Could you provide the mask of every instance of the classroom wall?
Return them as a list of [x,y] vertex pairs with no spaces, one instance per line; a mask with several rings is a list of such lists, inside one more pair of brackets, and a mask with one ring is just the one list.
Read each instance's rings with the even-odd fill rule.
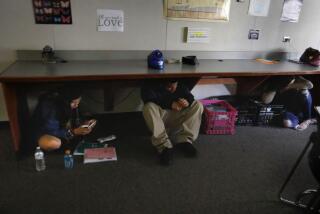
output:
[[[230,18],[229,22],[211,22],[167,21],[163,16],[163,0],[71,0],[73,25],[43,25],[35,24],[31,0],[9,0],[0,2],[0,71],[4,69],[10,61],[15,60],[15,50],[19,49],[40,50],[47,44],[58,50],[150,50],[154,49],[169,50],[222,51],[266,51],[281,50],[289,52],[296,52],[298,56],[306,47],[320,48],[320,26],[317,22],[320,18],[319,10],[320,6],[320,0],[305,0],[298,23],[286,23],[279,20],[281,15],[283,0],[272,0],[268,17],[255,17],[247,15],[249,0],[242,3],[231,0]],[[96,9],[115,9],[124,11],[124,32],[96,32]],[[211,39],[209,44],[188,44],[183,42],[183,27],[207,27],[211,29]],[[249,29],[260,29],[260,40],[251,40],[247,39]],[[4,116],[3,101],[0,94],[0,121]],[[291,43],[282,42],[283,36],[291,36]]]
[[[320,17],[318,10],[320,6],[320,0],[305,0],[300,17],[299,23],[286,23],[279,20],[281,15],[283,0],[271,0],[271,5],[268,17],[255,17],[247,15],[249,0],[242,3],[231,0],[230,18],[229,22],[216,22],[210,23],[204,22],[168,21],[163,17],[162,0],[71,0],[73,25],[35,25],[31,0],[11,0],[9,1],[0,1],[0,24],[1,28],[0,47],[13,50],[20,49],[42,49],[44,45],[48,44],[59,50],[151,50],[156,48],[170,50],[244,51],[254,51],[259,50],[263,51],[284,48],[290,51],[303,51],[307,46],[320,47],[320,26],[316,22]],[[123,10],[125,19],[124,32],[96,32],[96,9],[116,9]],[[183,42],[183,27],[207,27],[211,29],[211,40],[209,44],[188,44]],[[261,31],[260,39],[256,41],[247,39],[248,30],[253,28]],[[285,34],[292,37],[290,45],[282,43],[282,38]]]

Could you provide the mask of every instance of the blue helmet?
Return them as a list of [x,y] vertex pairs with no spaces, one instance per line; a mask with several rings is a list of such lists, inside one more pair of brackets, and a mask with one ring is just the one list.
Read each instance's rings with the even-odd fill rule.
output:
[[164,58],[162,52],[159,50],[155,50],[151,52],[148,56],[148,67],[160,70],[164,69]]

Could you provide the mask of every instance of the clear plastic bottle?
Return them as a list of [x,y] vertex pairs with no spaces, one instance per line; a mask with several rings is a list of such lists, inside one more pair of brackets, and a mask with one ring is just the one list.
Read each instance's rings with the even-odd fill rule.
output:
[[44,152],[39,148],[41,147],[37,147],[35,152],[34,154],[36,165],[36,170],[39,171],[44,171],[46,167],[45,163]]
[[73,156],[72,155],[70,151],[71,150],[67,150],[65,151],[64,160],[64,164],[66,169],[72,169],[74,164]]

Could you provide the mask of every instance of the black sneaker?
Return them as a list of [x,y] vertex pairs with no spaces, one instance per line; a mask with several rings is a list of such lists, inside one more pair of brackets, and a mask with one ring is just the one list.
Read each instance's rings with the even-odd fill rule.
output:
[[171,165],[173,161],[173,149],[171,148],[165,148],[159,155],[160,164],[166,166]]
[[182,151],[186,157],[195,157],[197,156],[197,152],[196,148],[190,143],[188,142],[184,142],[182,143],[178,143],[174,146],[179,150]]

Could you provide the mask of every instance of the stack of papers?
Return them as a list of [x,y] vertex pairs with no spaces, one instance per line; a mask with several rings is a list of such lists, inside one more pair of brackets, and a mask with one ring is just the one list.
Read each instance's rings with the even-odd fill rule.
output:
[[294,22],[292,23],[298,22],[300,13],[302,8],[303,2],[303,0],[285,0],[283,6],[282,15],[280,19],[281,21],[288,22]]
[[117,159],[117,157],[115,147],[106,147],[104,148],[97,148],[85,149],[84,154],[84,163],[92,163],[108,161],[116,161]]

